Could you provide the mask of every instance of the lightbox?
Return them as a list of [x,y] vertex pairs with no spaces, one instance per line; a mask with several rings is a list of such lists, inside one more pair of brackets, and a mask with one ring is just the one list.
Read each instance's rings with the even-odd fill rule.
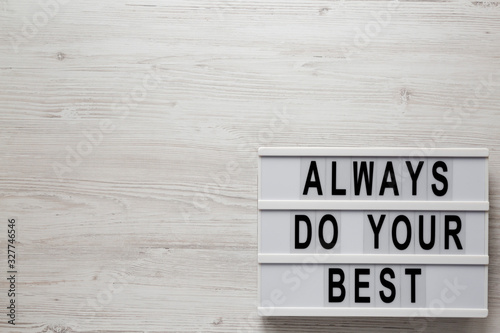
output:
[[264,316],[369,316],[486,317],[488,312],[488,149],[349,148],[259,148],[258,219],[259,313]]

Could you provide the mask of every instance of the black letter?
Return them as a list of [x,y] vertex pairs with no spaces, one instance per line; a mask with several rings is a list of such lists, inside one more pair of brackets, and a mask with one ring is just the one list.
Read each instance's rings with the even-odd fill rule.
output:
[[375,225],[375,222],[373,218],[373,215],[369,214],[368,213],[368,218],[371,226],[374,233],[374,248],[377,249],[379,248],[379,234],[384,221],[386,216],[385,214],[382,214],[379,219],[378,225]]
[[[459,216],[453,215],[445,215],[445,249],[449,249],[449,236],[453,237],[454,240],[457,247],[457,249],[462,250],[463,248],[461,244],[459,237],[458,239],[458,234],[461,230],[461,220]],[[454,229],[450,229],[450,222],[453,222],[451,221],[456,222],[456,228]]]
[[406,161],[406,163],[410,176],[412,180],[412,195],[417,195],[417,181],[423,165],[424,163],[425,162],[421,161],[418,163],[417,170],[414,172],[410,161]]
[[421,275],[421,269],[410,269],[409,268],[405,269],[405,275],[411,275],[411,303],[415,303],[415,297],[416,293],[415,289],[415,276],[417,275]]
[[433,247],[435,243],[435,215],[431,215],[431,234],[429,243],[425,243],[424,238],[424,233],[423,229],[424,219],[423,215],[419,215],[419,242],[422,249],[427,250],[431,250]]
[[380,280],[382,285],[390,290],[391,292],[390,296],[385,296],[385,295],[382,290],[379,292],[381,300],[385,303],[392,303],[394,300],[396,296],[396,291],[395,287],[393,283],[385,279],[385,275],[388,274],[393,280],[395,277],[394,271],[390,268],[385,268],[381,271],[380,276]]
[[336,167],[336,161],[332,161],[332,195],[346,195],[346,189],[337,189],[336,186],[336,174],[337,176]]
[[[338,237],[338,225],[336,220],[335,217],[329,214],[325,214],[322,218],[319,225],[319,239],[321,244],[323,248],[328,249],[332,249],[336,244]],[[333,237],[331,242],[329,243],[325,242],[323,231],[325,222],[328,221],[332,222],[333,230]]]
[[[310,244],[312,236],[312,227],[310,219],[305,215],[295,215],[295,249],[306,249]],[[300,223],[301,221],[305,222],[307,227],[307,237],[305,242],[304,243],[300,243],[300,239],[299,235],[300,231]]]
[[438,168],[442,168],[443,172],[447,172],[448,171],[447,166],[443,161],[437,161],[433,166],[433,171],[432,169],[433,176],[436,180],[442,182],[444,187],[440,190],[438,190],[436,184],[432,184],[432,189],[433,193],[437,196],[444,196],[447,192],[448,188],[448,184],[447,179],[444,175],[438,173],[437,170]]
[[[316,187],[318,195],[322,195],[322,190],[318,171],[316,161],[311,161],[307,177],[306,182],[303,193],[303,195],[307,195],[308,193],[309,187]],[[314,174],[314,181],[310,180]]]
[[[360,170],[358,174],[358,162],[354,161],[354,174],[355,196],[360,194],[361,185],[363,178],[365,179],[366,189],[367,195],[372,195],[372,187],[373,173],[374,163],[372,160],[370,163],[370,168],[368,172],[367,167],[366,161],[362,161],[360,165]],[[369,171],[369,176],[368,174]]]
[[370,269],[366,268],[367,269],[362,269],[356,268],[355,271],[355,303],[370,303],[370,297],[368,296],[362,296],[364,297],[359,296],[359,289],[362,288],[369,288],[369,282],[360,282],[359,279],[360,275],[369,275],[370,273]]
[[[404,250],[409,246],[411,239],[411,225],[409,219],[404,215],[398,215],[394,221],[392,228],[392,234],[393,242],[396,248],[400,250]],[[397,238],[397,227],[400,222],[404,222],[406,226],[407,231],[407,235],[406,239],[404,243],[399,243],[398,239]]]
[[[328,273],[329,279],[328,283],[329,287],[329,293],[328,297],[330,303],[337,302],[341,302],[345,299],[346,291],[344,285],[343,287],[344,278],[345,280],[345,275],[342,269],[338,268],[329,268],[329,275]],[[340,295],[338,296],[333,296],[333,289],[337,287],[340,291]],[[339,275],[340,278],[339,281],[333,281],[333,275]]]
[[[399,193],[396,180],[392,162],[391,161],[387,162],[387,163],[379,195],[384,195],[386,187],[387,188],[392,188],[395,196],[399,196]],[[391,180],[389,183],[388,179],[390,175]]]

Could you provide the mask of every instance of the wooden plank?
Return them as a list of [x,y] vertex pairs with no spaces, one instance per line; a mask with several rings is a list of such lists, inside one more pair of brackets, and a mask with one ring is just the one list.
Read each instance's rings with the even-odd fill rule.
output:
[[[17,217],[19,243],[18,324],[14,330],[7,326],[3,311],[0,330],[16,332],[268,332],[373,332],[416,332],[496,332],[499,325],[499,228],[499,157],[500,23],[498,2],[440,1],[259,1],[255,2],[231,1],[70,1],[60,5],[39,29],[13,46],[12,40],[22,36],[24,21],[44,20],[40,4],[0,0],[0,155],[0,218]],[[257,148],[264,146],[309,146],[485,148],[490,149],[490,266],[490,313],[487,319],[434,319],[262,318],[257,315]],[[0,258],[6,258],[6,227],[0,234]],[[7,280],[0,279],[1,307],[5,308]],[[1,259],[0,270],[5,271],[6,260]]]

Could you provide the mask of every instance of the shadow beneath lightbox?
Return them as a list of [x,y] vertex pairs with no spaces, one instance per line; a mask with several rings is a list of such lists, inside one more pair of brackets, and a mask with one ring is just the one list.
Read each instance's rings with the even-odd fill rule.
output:
[[262,322],[263,332],[276,332],[299,333],[312,332],[316,333],[327,332],[354,332],[358,333],[387,332],[410,333],[422,332],[439,333],[448,333],[471,332],[478,333],[487,332],[487,327],[494,327],[493,323],[488,324],[489,318],[452,318],[400,317],[396,318],[392,317],[262,317]]

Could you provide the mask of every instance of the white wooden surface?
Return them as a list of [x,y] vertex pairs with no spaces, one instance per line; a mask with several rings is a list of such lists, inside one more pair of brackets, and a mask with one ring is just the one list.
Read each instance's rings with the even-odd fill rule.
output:
[[[0,0],[0,219],[18,218],[18,324],[14,329],[6,324],[5,310],[1,310],[1,332],[374,332],[497,332],[500,325],[499,280],[500,133],[500,6],[498,2],[444,1],[248,1],[131,1],[65,1],[45,14],[36,1]],[[486,319],[258,318],[257,313],[257,148],[261,146],[354,146],[485,147],[490,149],[490,316]],[[5,276],[7,227],[0,227],[0,270]],[[6,279],[0,278],[0,310],[6,307]],[[369,31],[370,37],[362,37],[361,31]],[[39,28],[28,27],[35,19]],[[70,151],[82,151],[77,158]]]

